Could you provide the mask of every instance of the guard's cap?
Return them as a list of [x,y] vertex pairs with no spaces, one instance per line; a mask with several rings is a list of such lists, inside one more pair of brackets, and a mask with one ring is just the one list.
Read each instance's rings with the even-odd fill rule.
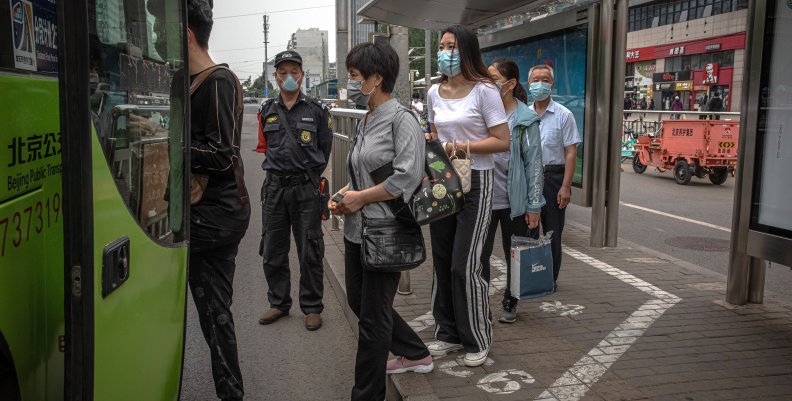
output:
[[274,61],[274,66],[277,67],[281,63],[285,61],[290,61],[298,63],[302,68],[302,59],[300,55],[296,52],[292,50],[287,50],[279,53],[275,56]]

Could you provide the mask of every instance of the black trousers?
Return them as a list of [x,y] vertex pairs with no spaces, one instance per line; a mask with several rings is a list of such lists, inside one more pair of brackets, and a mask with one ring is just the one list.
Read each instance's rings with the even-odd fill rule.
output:
[[296,185],[284,185],[274,179],[266,178],[261,192],[263,231],[260,252],[263,257],[263,267],[268,285],[268,300],[271,307],[287,312],[292,307],[290,269],[288,256],[290,249],[290,231],[293,233],[300,265],[299,297],[300,309],[305,314],[323,312],[323,267],[324,247],[318,189],[314,188],[310,181],[305,181]]
[[491,272],[490,259],[493,249],[498,226],[500,223],[501,229],[502,244],[507,270],[506,276],[507,280],[507,285],[505,289],[503,301],[503,306],[512,305],[519,300],[511,295],[510,290],[511,253],[510,251],[511,245],[511,239],[513,235],[522,236],[524,237],[528,235],[528,227],[525,221],[524,214],[513,219],[510,217],[511,209],[499,209],[492,212],[492,218],[482,252],[481,260],[487,280],[489,283]]
[[[562,209],[558,207],[557,196],[563,182],[564,175],[564,171],[545,171],[543,193],[546,203],[541,212],[541,222],[543,235],[553,230],[551,247],[553,260],[553,267],[554,281],[558,279],[561,264],[562,252],[561,239],[565,222],[565,216],[566,208]],[[538,237],[538,228],[531,231],[529,235],[533,237]]]
[[361,245],[345,240],[345,278],[348,303],[358,319],[359,334],[355,368],[355,382],[352,392],[351,400],[384,400],[386,391],[386,375],[385,370],[389,351],[398,356],[403,356],[410,360],[419,360],[429,355],[427,348],[416,333],[393,308],[393,303],[401,273],[379,273],[363,269],[361,262]]
[[436,323],[435,337],[439,340],[452,343],[462,344],[466,352],[480,352],[490,347],[492,340],[487,274],[483,272],[484,267],[481,262],[481,254],[490,224],[493,187],[493,170],[473,170],[471,190],[466,194],[463,209],[456,214],[430,224],[433,263],[435,276],[433,281],[432,310]]
[[188,280],[191,291],[199,316],[200,327],[210,350],[213,377],[217,396],[224,400],[241,400],[244,395],[243,382],[239,364],[233,317],[230,309],[232,302],[235,260],[240,242],[245,233],[225,230],[192,224],[190,230],[190,252]]

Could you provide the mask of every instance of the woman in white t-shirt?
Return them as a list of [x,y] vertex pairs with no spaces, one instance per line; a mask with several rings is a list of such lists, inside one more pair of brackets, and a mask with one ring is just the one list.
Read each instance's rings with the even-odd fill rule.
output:
[[436,341],[427,346],[433,356],[442,356],[454,351],[465,349],[464,365],[479,366],[485,362],[492,340],[487,277],[480,260],[491,217],[493,189],[493,173],[494,163],[492,154],[509,150],[509,134],[506,116],[499,92],[482,60],[477,38],[471,29],[455,24],[442,32],[438,55],[438,66],[443,75],[439,84],[431,87],[428,94],[429,116],[432,138],[442,141],[448,153],[452,151],[454,141],[460,149],[464,149],[469,141],[472,161],[472,188],[465,196],[464,206],[459,213],[430,225],[433,263],[435,274],[433,293],[433,313],[436,323]]

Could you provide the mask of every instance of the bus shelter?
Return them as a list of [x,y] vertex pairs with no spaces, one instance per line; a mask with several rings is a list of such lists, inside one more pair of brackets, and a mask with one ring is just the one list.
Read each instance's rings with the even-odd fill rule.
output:
[[[521,83],[526,84],[530,67],[541,63],[554,67],[556,78],[556,92],[553,97],[572,111],[583,140],[578,149],[578,163],[573,182],[572,203],[592,208],[591,231],[591,245],[600,247],[616,245],[618,231],[620,158],[623,103],[621,97],[627,27],[628,1],[556,0],[515,1],[511,0],[370,0],[355,11],[356,16],[379,23],[430,30],[441,30],[453,24],[462,24],[477,30],[485,63],[499,57],[510,57],[520,65]],[[338,43],[349,43],[349,22],[342,10],[338,15]],[[354,9],[354,0],[339,0],[337,10]]]
[[792,44],[788,39],[792,33],[792,2],[785,0],[753,1],[749,4],[746,55],[746,86],[743,93],[747,94],[747,100],[742,104],[740,130],[748,134],[739,136],[739,160],[737,169],[727,290],[727,301],[734,304],[759,303],[763,302],[766,262],[792,266],[792,206],[789,173],[792,168],[792,80],[787,70],[792,58]]

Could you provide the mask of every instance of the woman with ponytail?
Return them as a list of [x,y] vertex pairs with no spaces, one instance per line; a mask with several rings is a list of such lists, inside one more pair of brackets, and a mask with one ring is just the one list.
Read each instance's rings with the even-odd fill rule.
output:
[[496,231],[499,223],[501,227],[502,244],[507,265],[507,284],[502,303],[502,309],[499,321],[503,323],[511,323],[516,321],[516,308],[518,299],[510,294],[509,285],[511,265],[510,246],[512,235],[528,236],[529,230],[538,228],[541,210],[545,203],[543,195],[543,170],[541,140],[538,115],[526,105],[527,93],[519,81],[519,68],[513,60],[498,57],[488,68],[488,72],[498,87],[508,119],[510,135],[510,151],[494,154],[494,192],[492,206],[492,217],[481,258],[481,262],[485,272],[490,273],[490,258],[493,249]]

